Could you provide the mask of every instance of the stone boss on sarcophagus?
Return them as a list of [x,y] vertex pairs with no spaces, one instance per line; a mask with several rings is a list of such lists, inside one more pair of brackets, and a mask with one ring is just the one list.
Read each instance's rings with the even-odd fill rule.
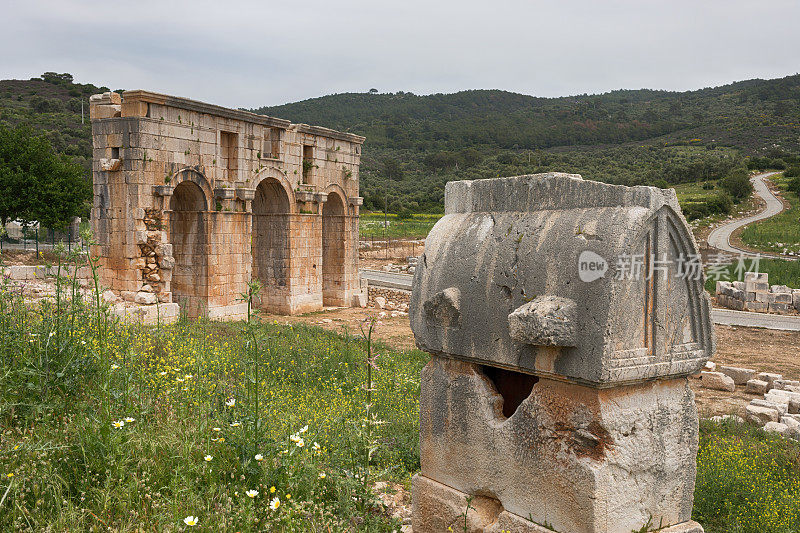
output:
[[[565,532],[630,533],[652,520],[680,532],[703,531],[690,520],[697,448],[697,416],[686,376],[699,370],[714,351],[713,331],[696,246],[671,190],[601,184],[565,174],[545,174],[447,184],[444,215],[429,235],[415,277],[410,316],[418,347],[434,355],[422,374],[421,415],[421,475],[414,480],[415,531],[438,531],[466,512],[473,531],[544,531],[542,524]],[[465,512],[467,498],[481,509]]]

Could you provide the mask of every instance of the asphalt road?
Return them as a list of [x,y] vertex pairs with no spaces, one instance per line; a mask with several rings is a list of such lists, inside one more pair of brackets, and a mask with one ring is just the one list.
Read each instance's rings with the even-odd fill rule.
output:
[[[751,180],[754,186],[756,194],[765,200],[766,204],[766,208],[757,214],[749,217],[733,221],[718,227],[709,234],[707,241],[710,246],[729,253],[737,255],[743,254],[746,256],[752,256],[757,255],[733,246],[730,242],[730,237],[735,230],[745,225],[774,216],[783,210],[783,205],[780,199],[775,196],[769,189],[763,179],[779,173],[777,171],[755,175]],[[770,256],[767,254],[759,254],[763,257]]]
[[[800,331],[800,317],[728,310],[715,308],[712,312],[712,321],[716,324],[736,326],[755,327],[778,330],[793,331]],[[412,286],[413,275],[364,269],[360,271],[362,279],[367,279],[370,284],[389,288],[411,290]]]

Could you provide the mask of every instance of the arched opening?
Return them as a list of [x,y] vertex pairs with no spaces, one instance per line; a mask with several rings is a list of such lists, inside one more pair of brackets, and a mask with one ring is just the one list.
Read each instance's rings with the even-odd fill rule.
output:
[[175,262],[172,277],[171,286],[173,301],[177,302],[188,316],[193,318],[203,315],[207,303],[208,265],[207,225],[205,212],[207,208],[206,198],[201,188],[194,182],[184,181],[175,188],[170,201],[170,234]]
[[289,197],[279,182],[271,177],[261,181],[257,187],[252,205],[252,277],[262,283],[261,306],[268,309],[273,308],[282,313],[289,285],[289,218],[290,208]]
[[345,246],[345,205],[339,194],[331,192],[323,205],[322,216],[322,275],[323,305],[330,306],[337,306],[346,305],[345,296],[344,264]]

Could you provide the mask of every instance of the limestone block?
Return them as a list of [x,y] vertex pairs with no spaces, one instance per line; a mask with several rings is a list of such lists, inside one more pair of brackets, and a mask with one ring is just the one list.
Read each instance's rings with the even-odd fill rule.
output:
[[510,335],[513,340],[520,343],[541,346],[559,346],[566,347],[575,346],[576,340],[577,309],[575,302],[569,299],[552,296],[538,297],[514,310],[508,317]]
[[785,285],[772,285],[770,289],[772,293],[791,294],[793,290],[789,287]]
[[774,313],[785,314],[789,312],[789,304],[783,303],[774,302],[769,304],[769,311]]
[[121,105],[90,105],[90,116],[91,120],[112,118],[121,116]]
[[775,302],[775,294],[767,292],[756,292],[756,302],[773,303]]
[[367,308],[367,294],[360,292],[353,294],[353,300],[352,307]]
[[777,380],[783,380],[783,375],[774,373],[762,372],[756,375],[756,379],[762,380],[767,382],[769,389],[773,388],[773,383]]
[[780,422],[786,425],[790,429],[795,430],[800,429],[800,421],[795,416],[782,416]]
[[743,385],[749,380],[754,378],[756,373],[755,370],[744,368],[720,365],[717,366],[717,371],[731,377],[736,385]]
[[102,158],[99,162],[100,166],[100,170],[105,171],[117,171],[121,169],[122,159],[112,159]]
[[491,494],[507,512],[571,533],[626,533],[641,529],[652,515],[656,523],[680,524],[689,520],[692,508],[698,432],[694,397],[685,378],[655,381],[604,390],[514,373],[514,387],[497,368],[490,375],[481,365],[434,356],[423,370],[420,403],[420,433],[421,475],[467,494]]
[[746,272],[744,275],[745,282],[751,281],[756,282],[761,282],[768,283],[768,273],[764,273]]
[[[505,510],[497,499],[484,495],[471,495],[468,506],[467,494],[420,475],[415,475],[412,481],[412,489],[414,496],[412,502],[413,533],[438,533],[451,531],[455,532],[464,531],[465,515],[466,510],[466,533],[550,533],[554,530],[548,524],[541,525],[528,519]],[[695,521],[689,521],[660,529],[658,533],[703,533],[703,528]]]
[[792,296],[790,292],[774,292],[774,299],[775,303],[783,303],[789,305],[793,303]]
[[733,281],[732,284],[733,288],[735,289],[744,291],[745,289],[745,283],[742,281]]
[[776,422],[780,419],[780,415],[777,409],[750,404],[746,406],[746,414],[745,418],[749,421],[761,425],[771,421]]
[[735,391],[735,383],[733,379],[726,375],[720,372],[703,372],[702,377],[701,386],[710,389],[727,391],[731,392]]
[[732,287],[731,282],[725,281],[716,281],[716,293],[719,294],[730,295],[730,291]]
[[146,230],[138,230],[135,234],[136,242],[137,246],[139,244],[147,244],[148,237],[147,232]]
[[800,381],[795,380],[777,379],[773,381],[773,388],[779,390],[792,390],[793,387],[800,387]]
[[793,307],[798,310],[800,310],[800,289],[793,289],[792,293],[793,303]]
[[159,264],[162,269],[167,270],[172,270],[175,265],[175,259],[170,256],[165,256],[160,258]]
[[156,295],[151,292],[145,292],[141,291],[137,292],[134,298],[134,302],[138,304],[145,305],[151,305],[157,303],[157,299]]
[[790,428],[785,424],[778,422],[770,421],[765,424],[764,428],[763,428],[765,432],[773,433],[777,433],[783,436]]
[[769,284],[764,282],[750,281],[745,281],[745,292],[766,293],[769,291]]
[[761,395],[765,394],[768,390],[769,385],[768,382],[755,379],[751,379],[746,382],[745,392],[752,394],[757,394]]
[[[767,312],[769,309],[769,304],[762,302],[753,301],[749,301],[745,303],[744,308],[745,310],[755,312]],[[757,294],[755,293],[747,293],[750,294]]]
[[744,294],[744,301],[747,302],[755,302],[756,294],[755,292],[749,292],[745,291]]
[[133,291],[121,291],[120,295],[124,301],[131,302],[133,302],[135,298],[136,293]]
[[[663,249],[666,255],[696,253],[696,246],[672,191],[645,187],[623,187],[582,180],[578,175],[550,174],[447,183],[445,213],[426,238],[424,257],[416,268],[409,316],[418,346],[427,351],[526,372],[537,371],[536,360],[554,356],[552,347],[522,343],[512,337],[507,314],[536,298],[550,296],[573,300],[576,307],[575,341],[559,353],[551,366],[553,375],[605,385],[663,376],[689,375],[700,369],[713,351],[713,337],[708,300],[699,280],[686,280],[668,285],[658,280],[658,288],[647,287],[651,280],[618,277],[613,258],[635,254],[646,234],[662,231],[663,243],[674,242],[678,248]],[[651,290],[665,296],[654,309],[644,307],[640,296]],[[460,297],[446,304],[446,292],[459,290]],[[651,339],[656,353],[641,345],[643,339]],[[653,229],[656,219],[664,223]]]

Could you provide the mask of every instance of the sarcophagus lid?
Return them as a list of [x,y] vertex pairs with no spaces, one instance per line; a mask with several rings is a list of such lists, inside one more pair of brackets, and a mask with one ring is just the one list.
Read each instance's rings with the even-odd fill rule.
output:
[[550,173],[507,178],[447,183],[445,195],[445,216],[436,224],[426,240],[424,254],[416,270],[410,311],[411,325],[419,347],[428,352],[539,375],[549,375],[604,386],[658,377],[683,376],[696,372],[715,351],[709,300],[703,286],[703,275],[696,244],[679,207],[674,191],[642,186],[629,187],[584,180],[578,175]]

